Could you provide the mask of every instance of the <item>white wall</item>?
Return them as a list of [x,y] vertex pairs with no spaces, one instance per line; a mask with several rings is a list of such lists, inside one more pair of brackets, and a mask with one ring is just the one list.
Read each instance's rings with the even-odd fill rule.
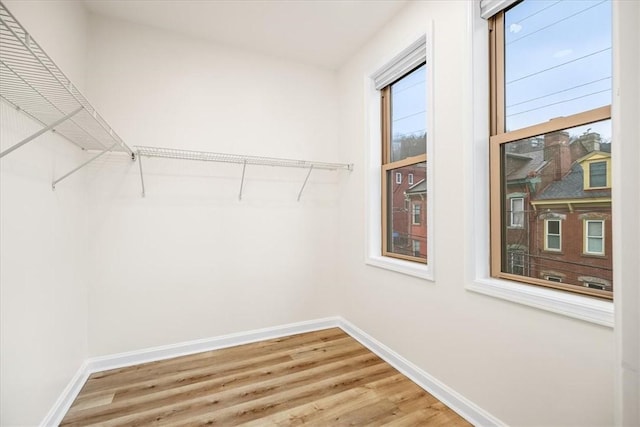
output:
[[640,425],[640,290],[638,286],[640,250],[640,173],[638,169],[640,162],[640,121],[640,42],[640,4],[636,2],[614,2],[614,27],[619,29],[614,34],[614,42],[618,48],[614,52],[614,102],[613,106],[614,122],[614,141],[619,141],[614,159],[614,178],[615,188],[619,189],[619,197],[614,197],[614,209],[622,220],[615,224],[614,235],[614,250],[617,255],[614,261],[614,280],[622,285],[616,293],[616,346],[618,351],[616,361],[617,365],[616,380],[616,425],[633,426]]
[[[335,252],[337,241],[337,203],[342,182],[349,180],[348,172],[313,172],[300,202],[295,202],[307,170],[247,167],[243,201],[237,201],[242,167],[234,165],[143,158],[147,198],[141,198],[138,165],[114,155],[94,167],[90,185],[89,227],[91,231],[90,354],[101,355],[335,315]],[[285,62],[107,18],[92,17],[89,45],[88,96],[128,144],[338,162],[336,75],[317,68]]]
[[[340,236],[349,235],[340,245],[341,273],[345,287],[340,314],[481,407],[508,424],[522,426],[567,426],[612,425],[613,419],[614,336],[611,329],[479,295],[465,290],[465,270],[471,268],[467,249],[472,240],[472,231],[464,226],[475,208],[469,202],[473,189],[464,187],[469,180],[463,167],[472,147],[470,107],[472,102],[470,33],[467,2],[430,1],[412,3],[339,71],[339,88],[341,95],[341,143],[345,157],[356,160],[356,168],[342,195],[340,215]],[[365,78],[424,32],[432,20],[434,63],[429,65],[429,72],[434,73],[434,128],[430,134],[435,145],[434,166],[436,279],[434,283],[364,265],[364,168],[367,114],[364,87]]]
[[[76,166],[83,158],[81,151],[54,134],[44,135],[4,157],[0,162],[0,365],[0,425],[34,425],[40,422],[88,355],[87,342],[87,246],[86,199],[81,174],[60,184],[54,193],[51,189],[52,177],[61,175]],[[54,3],[45,1],[31,2],[7,1],[6,5],[21,23],[28,28],[34,38],[80,88],[84,85],[85,40],[86,20],[82,7],[74,2]],[[39,129],[39,125],[17,112],[2,101],[0,107],[0,149],[4,150]]]

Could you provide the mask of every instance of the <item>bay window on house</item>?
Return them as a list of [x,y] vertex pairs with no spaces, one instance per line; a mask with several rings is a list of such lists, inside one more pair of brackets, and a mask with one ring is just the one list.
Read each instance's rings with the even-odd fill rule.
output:
[[[612,78],[611,1],[570,0],[550,1],[524,0],[493,2],[503,8],[489,19],[490,83],[490,213],[491,277],[611,299],[613,294],[610,240],[604,237],[611,234],[611,92]],[[589,286],[584,283],[606,283],[612,286]]]

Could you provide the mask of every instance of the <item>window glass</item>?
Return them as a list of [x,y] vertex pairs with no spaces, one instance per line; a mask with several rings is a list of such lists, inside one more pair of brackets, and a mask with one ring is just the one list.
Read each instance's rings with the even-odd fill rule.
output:
[[557,251],[561,250],[561,224],[559,220],[546,220],[546,241],[547,243],[545,249]]
[[504,42],[505,104],[506,132],[548,121],[553,118],[570,115],[608,105],[611,101],[612,68],[611,11],[610,1],[595,0],[549,1],[538,0],[521,2],[506,12],[504,20]]
[[511,198],[511,218],[510,225],[513,227],[522,227],[524,224],[524,198]]
[[391,85],[391,150],[390,155],[392,163],[406,158],[426,154],[426,64],[418,68],[395,83]]
[[589,164],[590,174],[590,187],[607,187],[606,166],[606,162],[594,162]]
[[587,252],[595,254],[602,254],[604,251],[603,238],[603,234],[604,230],[602,221],[587,221]]
[[387,193],[387,227],[388,232],[387,241],[387,251],[394,254],[414,256],[416,241],[420,243],[425,249],[420,251],[426,258],[426,242],[427,230],[425,222],[422,218],[422,212],[426,212],[426,162],[390,170],[388,176],[392,177],[397,172],[401,172],[404,177],[410,173],[414,175],[414,184],[410,185],[406,179],[399,184],[388,178]]
[[[605,255],[605,226],[610,227],[610,222],[599,218],[611,218],[611,188],[585,189],[584,173],[594,173],[593,165],[603,164],[606,168],[606,162],[589,162],[595,156],[611,156],[611,119],[502,144],[502,179],[504,207],[502,218],[502,272],[537,278],[544,278],[542,271],[556,271],[567,275],[561,282],[584,287],[578,278],[589,277],[609,283],[612,279],[612,260],[606,256],[600,259],[585,257],[583,253]],[[525,197],[509,197],[508,194],[523,194]],[[522,224],[522,228],[514,228],[513,224]],[[595,166],[596,176],[598,171],[602,166]],[[515,215],[521,211],[522,219]]]

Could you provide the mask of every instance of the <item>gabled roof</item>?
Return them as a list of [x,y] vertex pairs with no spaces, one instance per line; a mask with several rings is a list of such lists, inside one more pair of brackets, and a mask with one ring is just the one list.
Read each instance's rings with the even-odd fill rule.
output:
[[411,195],[426,194],[426,181],[427,180],[423,179],[409,188],[405,193],[407,195]]
[[512,181],[521,180],[529,177],[532,172],[537,172],[541,167],[545,165],[544,154],[542,150],[536,150],[525,153],[506,153],[506,174],[507,182]]

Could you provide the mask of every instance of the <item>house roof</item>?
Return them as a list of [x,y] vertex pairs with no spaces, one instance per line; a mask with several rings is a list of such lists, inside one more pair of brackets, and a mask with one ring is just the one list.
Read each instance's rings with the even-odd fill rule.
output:
[[572,167],[569,173],[560,180],[552,183],[536,195],[535,200],[577,199],[585,199],[596,198],[611,197],[611,189],[593,190],[584,191],[583,168],[576,162]]
[[544,159],[544,154],[542,150],[536,150],[525,153],[517,154],[519,153],[506,153],[507,160],[506,165],[507,169],[506,174],[507,181],[513,181],[527,178],[531,172],[538,171],[546,162]]
[[411,195],[426,194],[426,180],[424,179],[409,188],[405,193],[407,195]]

